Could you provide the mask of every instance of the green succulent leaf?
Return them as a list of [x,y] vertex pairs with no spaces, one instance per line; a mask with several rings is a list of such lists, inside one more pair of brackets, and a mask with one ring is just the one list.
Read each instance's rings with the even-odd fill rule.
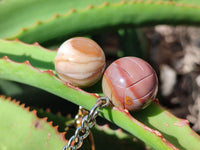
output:
[[56,51],[49,50],[42,47],[37,43],[31,44],[31,45],[23,43],[18,40],[11,41],[1,40],[0,38],[0,58],[6,56],[7,56],[14,61],[19,62],[24,62],[28,60],[33,66],[41,70],[47,70],[49,69],[54,70],[54,59],[56,55]]
[[57,38],[74,36],[75,35],[83,35],[107,29],[112,29],[122,27],[131,27],[161,24],[189,24],[200,25],[200,4],[198,0],[143,0],[106,0],[108,1],[100,0],[86,0],[82,1],[78,0],[60,0],[59,3],[54,0],[28,0],[30,1],[20,0],[16,1],[12,0],[7,0],[0,2],[0,38],[13,39],[18,38],[23,41],[30,43],[37,41],[40,43]]
[[[198,135],[193,131],[191,129],[186,122],[179,119],[175,117],[161,107],[155,102],[147,108],[139,112],[133,114],[138,120],[133,117],[127,112],[114,107],[112,108],[110,107],[102,109],[100,115],[105,118],[109,120],[127,131],[143,141],[152,148],[157,149],[176,149],[176,147],[182,149],[200,149],[200,139]],[[88,93],[76,87],[74,87],[67,83],[63,82],[56,77],[51,71],[42,71],[37,69],[32,66],[28,62],[22,63],[17,63],[12,61],[7,57],[3,57],[5,58],[0,59],[0,78],[14,81],[30,85],[42,89],[59,96],[76,104],[80,105],[89,110],[90,110],[99,96],[95,94]],[[30,51],[35,48],[37,49],[37,46],[30,47],[29,48]],[[23,44],[19,44],[17,48],[25,46]],[[24,53],[28,49],[23,49]],[[189,140],[192,144],[187,144]],[[187,135],[187,138],[186,138],[182,135]],[[37,52],[30,57],[32,58]],[[16,45],[13,49],[17,49]],[[7,43],[9,45],[13,44]],[[6,47],[4,44],[4,48]],[[173,143],[174,145],[170,144]],[[1,43],[0,48],[1,49]],[[2,52],[3,50],[0,50]]]
[[151,103],[153,104],[149,107],[148,107],[142,111],[133,113],[133,115],[137,120],[142,122],[143,123],[147,126],[153,129],[158,130],[160,131],[165,138],[178,148],[182,150],[183,149],[193,149],[195,150],[200,148],[200,147],[199,143],[200,139],[199,135],[197,134],[190,128],[189,123],[187,120],[178,118],[160,106],[156,103]]
[[36,115],[36,111],[29,111],[29,108],[24,108],[24,105],[20,105],[15,101],[11,101],[11,100],[1,96],[0,99],[0,121],[1,119],[0,128],[0,149],[3,150],[11,149],[18,150],[26,149],[31,150],[41,149],[42,150],[49,150],[62,149],[63,147],[66,143],[66,141],[64,137],[64,133],[58,133],[57,129],[51,125],[53,124],[48,122],[47,123],[46,119],[39,119]]
[[124,150],[124,148],[128,149],[145,150],[146,148],[146,147],[143,142],[142,142],[136,138],[132,136],[125,133],[120,129],[115,130],[111,129],[108,125],[100,126],[96,125],[92,130],[92,133],[94,137],[95,145],[97,150],[106,149],[113,149]]
[[[90,135],[91,134],[86,140],[84,140],[83,147],[80,148],[80,150],[84,150],[89,148],[92,144],[95,144],[95,149],[99,150],[102,149],[114,149],[123,150],[125,146],[128,149],[136,149],[145,150],[145,144],[136,138],[126,133],[120,129],[111,129],[108,124],[106,124],[101,126],[99,125],[93,126],[95,127],[91,129]],[[58,125],[58,127],[59,131],[63,132],[67,132],[66,137],[69,138],[75,133],[75,120],[70,117],[69,116],[65,117],[59,113],[60,114],[54,114],[48,109],[45,111],[41,109],[40,108],[37,112],[38,116],[42,117],[46,117],[49,119],[46,121],[53,121],[53,124]],[[93,140],[92,139],[88,139],[89,137],[92,138],[93,136]],[[94,141],[94,143],[92,142],[91,141]]]

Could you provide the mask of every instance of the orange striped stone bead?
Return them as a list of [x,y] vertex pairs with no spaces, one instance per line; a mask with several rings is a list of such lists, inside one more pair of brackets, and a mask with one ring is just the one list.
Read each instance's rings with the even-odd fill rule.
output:
[[85,87],[90,86],[100,79],[103,73],[105,66],[105,56],[103,51],[99,45],[97,43],[90,39],[82,37],[76,37],[68,40],[62,44],[58,50],[57,55],[55,58],[55,69],[59,77],[63,80],[70,83],[75,86],[81,87]]
[[138,110],[144,108],[150,104],[154,99],[156,95],[157,91],[158,83],[156,74],[152,67],[145,61],[139,58],[133,57],[125,57],[117,60],[110,65],[106,70],[103,77],[102,85],[104,94],[112,101],[113,105],[117,107],[122,109],[126,109],[130,111],[133,111]]

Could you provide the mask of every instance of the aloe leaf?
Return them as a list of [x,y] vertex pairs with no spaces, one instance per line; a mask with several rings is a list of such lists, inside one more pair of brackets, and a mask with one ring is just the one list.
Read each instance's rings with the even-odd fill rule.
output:
[[[111,121],[120,127],[126,130],[140,139],[155,149],[177,149],[166,140],[167,139],[174,144],[177,148],[193,149],[199,149],[200,145],[200,141],[198,136],[190,129],[188,125],[183,128],[176,125],[180,120],[174,117],[170,114],[171,117],[168,117],[168,113],[157,104],[152,104],[146,109],[138,113],[138,118],[145,118],[140,120],[140,122],[133,118],[128,112],[114,108],[106,108],[101,111],[101,116]],[[59,96],[85,108],[90,110],[99,96],[95,94],[88,93],[78,88],[74,87],[67,83],[64,83],[54,76],[53,72],[49,71],[42,71],[37,69],[30,65],[27,61],[24,63],[17,63],[12,61],[6,57],[2,58],[4,59],[0,59],[0,78],[15,81],[26,84],[34,86],[42,89]],[[165,118],[165,121],[170,124],[174,124],[175,126],[160,126],[160,118]],[[152,111],[153,117],[148,115],[150,113],[141,113],[148,109]],[[188,133],[189,130],[190,134],[185,139],[182,135]],[[146,121],[152,119],[154,123]],[[188,144],[188,140],[189,138],[192,144]],[[160,110],[166,113],[161,113],[157,110]],[[175,138],[178,142],[172,142]],[[183,139],[180,143],[179,139]],[[144,125],[146,122],[148,126]],[[168,135],[166,133],[169,130]],[[165,133],[162,135],[161,133]],[[170,127],[170,130],[168,129]]]
[[1,87],[0,85],[1,92],[5,93],[5,95],[14,96],[19,95],[23,93],[23,89],[22,89],[15,83],[8,81],[0,79],[0,83]]
[[[15,81],[33,86],[47,91],[56,95],[62,95],[63,98],[73,101],[73,103],[77,104],[84,105],[84,102],[80,99],[86,99],[94,104],[96,99],[97,97],[98,99],[98,95],[88,93],[76,87],[74,87],[68,83],[63,82],[57,78],[51,70],[43,71],[39,70],[35,68],[27,61],[23,63],[18,63],[11,61],[6,55],[4,58],[0,59],[0,77],[3,79]],[[90,104],[86,104],[88,109],[89,106],[90,108]],[[14,79],[13,77],[14,73],[15,75]],[[91,98],[92,95],[92,100]]]
[[18,40],[11,41],[3,40],[0,39],[0,57],[8,56],[8,57],[14,61],[21,62],[23,62],[27,60],[33,65],[41,70],[47,70],[49,69],[54,70],[54,59],[56,55],[56,51],[49,50],[42,47],[37,43],[31,44],[31,45],[23,43]]
[[47,117],[48,118],[47,120],[48,122],[52,121],[54,123],[52,124],[58,126],[58,130],[61,132],[62,132],[66,131],[66,127],[70,126],[66,123],[69,122],[74,123],[74,120],[70,117],[72,116],[69,116],[65,117],[58,113],[59,114],[54,114],[49,110],[51,109],[47,109],[46,111],[42,109],[37,109],[37,115],[41,118]]
[[121,129],[117,129],[115,130],[111,129],[108,125],[105,125],[101,126],[97,125],[92,129],[92,133],[94,137],[95,145],[97,150],[106,149],[114,149],[121,150],[128,149],[145,150],[146,148],[143,142],[142,142],[136,138],[123,132]]
[[88,0],[83,1],[79,0],[68,1],[64,0],[57,1],[49,0],[42,1],[36,0],[25,1],[23,0],[17,1],[7,0],[0,3],[0,23],[0,38],[14,39],[18,38],[23,41],[31,43],[37,41],[41,43],[50,40],[60,37],[69,37],[79,34],[86,34],[106,29],[112,29],[120,27],[135,26],[143,26],[161,24],[187,24],[200,25],[200,3],[196,0],[171,0],[173,1],[164,0],[160,1],[156,0],[128,0],[124,1],[118,0],[106,0],[108,1],[98,0],[94,1]]
[[[149,127],[153,129],[159,130],[165,138],[169,141],[174,145],[175,145],[180,149],[187,150],[192,149],[197,150],[195,149],[200,149],[200,143],[199,145],[200,139],[200,137],[189,127],[189,123],[187,120],[178,118],[173,115],[164,109],[157,103],[153,103],[150,107],[148,107],[142,111],[133,114],[133,115],[137,120],[142,122]],[[148,116],[146,115],[147,113],[148,115]]]
[[62,148],[66,141],[64,137],[64,133],[58,133],[57,128],[52,126],[52,123],[47,122],[46,119],[40,119],[36,116],[36,112],[35,110],[30,112],[28,108],[24,108],[24,105],[20,105],[15,101],[11,101],[11,100],[1,96],[0,99],[0,121],[1,119],[0,128],[0,148],[1,150],[8,149],[12,149],[19,150],[26,149],[33,150],[37,149],[44,150],[49,150],[62,149]]
[[[90,133],[92,134],[94,141],[95,145],[95,149],[114,149],[123,150],[125,146],[126,149],[136,149],[145,150],[145,146],[143,142],[142,142],[136,138],[124,132],[120,129],[111,129],[108,124],[106,124],[101,126],[99,125],[94,126],[94,128],[92,128]],[[39,117],[48,117],[48,120],[46,121],[53,121],[53,124],[58,125],[58,127],[59,131],[63,132],[65,131],[67,132],[66,137],[69,138],[75,133],[75,120],[70,117],[67,114],[67,117],[65,117],[59,113],[60,114],[53,114],[50,109],[48,109],[45,111],[41,109],[40,108],[37,112]],[[84,147],[79,148],[84,150],[84,148],[87,147],[87,148],[92,144],[88,141],[84,141],[84,143],[85,147]]]
[[[97,99],[98,95],[94,94],[90,94],[68,84],[62,82],[57,78],[49,71],[41,71],[36,69],[32,66],[26,62],[27,63],[16,63],[12,61],[5,57],[6,58],[0,59],[0,78],[19,82],[31,85],[42,89],[64,98],[78,105],[80,105],[89,110],[91,109]],[[150,146],[156,149],[177,149],[167,141],[159,132],[148,127],[139,122],[135,119],[128,113],[124,111],[108,107],[110,108],[103,109],[101,115],[102,116],[118,125],[120,127],[126,130],[134,135],[146,143]],[[197,142],[196,146],[200,145]],[[189,138],[193,138],[192,136]],[[144,114],[147,115],[149,114]]]

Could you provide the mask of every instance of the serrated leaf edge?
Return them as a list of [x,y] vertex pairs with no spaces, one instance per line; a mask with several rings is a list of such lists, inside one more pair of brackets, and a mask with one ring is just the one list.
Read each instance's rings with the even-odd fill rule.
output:
[[90,95],[94,96],[95,98],[99,98],[100,96],[96,93],[89,93],[83,90],[78,87],[74,86],[70,83],[62,80],[57,77],[53,72],[52,70],[47,70],[43,71],[38,69],[31,65],[31,64],[28,60],[24,62],[21,63],[13,61],[11,59],[10,60],[8,56],[3,56],[5,57],[1,58],[0,59],[3,59],[7,61],[7,62],[19,64],[24,64],[28,66],[34,70],[38,72],[44,74],[42,73],[46,73],[54,78],[59,81],[63,83],[64,85],[77,91],[79,91],[87,94]]
[[24,103],[20,104],[20,101],[15,100],[17,99],[12,99],[11,97],[7,97],[4,95],[0,95],[0,98],[4,100],[6,100],[13,103],[14,104],[15,104],[20,107],[24,109],[29,113],[30,113],[34,114],[35,118],[38,118],[36,119],[41,120],[45,122],[54,129],[59,136],[61,140],[65,141],[63,142],[68,142],[68,139],[67,141],[65,137],[66,133],[67,132],[59,132],[58,129],[59,126],[58,125],[54,126],[53,125],[53,121],[49,121],[48,123],[47,119],[48,121],[48,117],[40,118],[37,116],[37,110],[33,109],[32,111],[29,106],[26,107]]
[[179,3],[171,1],[161,1],[163,0],[158,1],[148,0],[149,1],[139,0],[133,0],[129,2],[125,1],[127,0],[123,0],[121,1],[116,3],[112,3],[104,2],[104,3],[97,6],[89,5],[85,8],[78,10],[73,8],[66,13],[64,14],[54,14],[51,18],[44,21],[38,21],[34,24],[31,26],[26,28],[22,28],[19,32],[14,35],[10,37],[4,38],[7,39],[13,39],[21,34],[22,34],[28,30],[30,30],[42,24],[44,24],[52,21],[60,17],[65,17],[73,13],[79,13],[92,9],[96,9],[104,7],[106,7],[110,6],[110,7],[118,5],[122,5],[139,4],[144,4],[161,5],[168,5],[178,7],[189,8],[200,9],[200,6],[192,5],[181,3],[179,1]]

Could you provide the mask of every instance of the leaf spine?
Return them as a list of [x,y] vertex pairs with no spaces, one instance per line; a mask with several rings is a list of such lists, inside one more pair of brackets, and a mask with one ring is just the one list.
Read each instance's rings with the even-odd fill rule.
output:
[[90,5],[86,8],[91,9],[95,7],[92,5]]

